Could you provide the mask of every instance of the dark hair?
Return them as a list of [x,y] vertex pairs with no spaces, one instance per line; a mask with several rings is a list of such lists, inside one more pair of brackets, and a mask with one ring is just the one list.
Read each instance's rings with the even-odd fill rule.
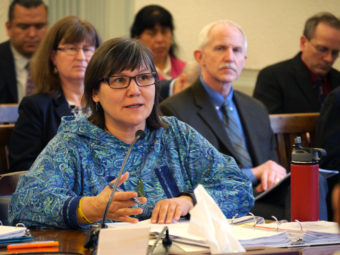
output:
[[42,5],[45,7],[47,13],[47,5],[41,0],[13,0],[10,5],[9,7],[8,14],[8,20],[10,23],[13,19],[13,17],[14,9],[15,5],[20,5],[26,8],[34,8],[39,6]]
[[[98,91],[101,83],[102,78],[107,77],[125,70],[134,70],[143,65],[151,69],[151,72],[157,72],[153,61],[152,56],[148,49],[139,40],[124,38],[115,38],[105,42],[98,48],[88,64],[85,74],[85,82],[84,80],[85,89],[83,98],[85,109],[90,108],[92,112],[89,120],[93,123],[101,128],[105,129],[105,121],[103,109],[98,102],[98,106],[92,99],[93,91]],[[155,99],[152,111],[146,122],[149,128],[155,129],[168,126],[162,122],[160,118],[159,101],[159,93],[158,78],[157,76],[155,87]]]
[[60,79],[58,73],[55,72],[55,67],[51,59],[52,52],[56,50],[60,42],[66,43],[79,43],[83,41],[87,41],[96,48],[100,45],[101,40],[94,26],[89,22],[85,20],[81,20],[76,16],[68,16],[61,19],[50,28],[39,45],[39,46],[31,61],[31,72],[33,81],[35,85],[35,92],[47,94],[53,97],[57,97],[61,91]]
[[315,30],[318,24],[321,23],[327,24],[327,25],[340,30],[340,22],[339,18],[328,12],[321,12],[316,14],[311,17],[306,21],[304,29],[303,34],[308,40],[310,40],[314,37]]
[[[130,30],[130,34],[131,38],[138,38],[142,34],[144,30],[149,29],[153,29],[156,25],[160,25],[162,27],[170,28],[172,35],[174,36],[173,32],[174,30],[173,18],[169,11],[162,7],[158,5],[147,5],[140,10],[136,15],[134,21]],[[175,53],[177,46],[173,38],[169,52],[170,55],[175,57]]]

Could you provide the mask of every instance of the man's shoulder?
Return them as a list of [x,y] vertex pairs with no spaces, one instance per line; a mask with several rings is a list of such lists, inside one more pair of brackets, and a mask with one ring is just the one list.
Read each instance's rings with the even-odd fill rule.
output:
[[299,54],[292,58],[281,61],[267,66],[260,70],[260,73],[273,72],[282,72],[290,70],[299,62]]
[[330,75],[334,77],[335,77],[336,80],[340,80],[340,71],[334,68],[333,67],[330,71]]
[[12,65],[14,69],[14,57],[10,47],[9,41],[6,41],[0,44],[0,63],[2,67],[3,68],[8,70]]
[[5,41],[5,42],[0,43],[0,51],[2,54],[6,52],[9,52],[11,55],[12,53],[10,49],[10,45],[9,41]]
[[257,99],[246,94],[237,90],[234,90],[234,96],[237,103],[242,105],[244,107],[248,107],[246,108],[252,111],[256,111],[258,112],[260,111],[268,115],[268,113],[266,108],[262,102]]
[[9,48],[10,44],[9,40],[5,41],[0,43],[0,49],[7,48]]

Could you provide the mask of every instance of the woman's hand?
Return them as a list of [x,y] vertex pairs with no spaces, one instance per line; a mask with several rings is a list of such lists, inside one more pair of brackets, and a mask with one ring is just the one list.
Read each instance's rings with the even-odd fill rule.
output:
[[[129,216],[136,215],[143,213],[141,208],[129,208],[137,203],[130,199],[136,198],[142,203],[146,203],[147,198],[143,197],[137,198],[137,193],[135,192],[116,192],[108,209],[107,218],[112,220],[119,221],[134,223],[138,222],[138,219]],[[101,220],[103,217],[105,209],[112,191],[111,187],[107,186],[101,193],[94,197],[86,197],[82,198],[81,208],[84,214],[89,221],[94,222]],[[127,180],[129,176],[128,171],[122,175],[118,186]],[[78,217],[79,222],[84,223],[80,217]],[[115,179],[112,183],[115,183]]]
[[192,198],[188,196],[181,196],[179,197],[162,200],[158,202],[153,210],[151,219],[151,223],[166,224],[170,224],[173,220],[178,221],[182,215],[183,216],[184,216],[188,214],[191,208],[193,208],[194,204]]

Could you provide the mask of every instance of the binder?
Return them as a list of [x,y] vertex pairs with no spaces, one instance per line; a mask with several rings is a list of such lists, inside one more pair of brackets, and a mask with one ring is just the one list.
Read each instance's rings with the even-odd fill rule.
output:
[[12,243],[16,243],[28,241],[33,239],[33,238],[30,233],[29,229],[26,228],[23,223],[19,223],[15,226],[10,226],[0,225],[0,248],[7,247],[8,244]]

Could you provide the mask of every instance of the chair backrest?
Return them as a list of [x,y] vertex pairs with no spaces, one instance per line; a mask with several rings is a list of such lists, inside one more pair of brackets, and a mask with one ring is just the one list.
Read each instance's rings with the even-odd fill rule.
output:
[[303,113],[281,114],[270,114],[270,120],[271,126],[275,136],[276,144],[276,148],[278,155],[280,164],[285,167],[289,172],[290,166],[292,147],[294,143],[294,139],[296,136],[300,136],[302,140],[302,146],[307,147],[312,147],[314,144],[314,137],[316,125],[317,120],[319,116],[319,113]]
[[15,191],[18,182],[21,175],[27,172],[28,171],[16,171],[18,172],[14,172],[0,175],[0,219],[3,225],[8,225],[8,209],[12,193]]
[[0,124],[9,124],[14,123],[17,121],[18,117],[18,104],[0,104]]
[[14,127],[14,124],[0,124],[0,174],[5,173],[7,173],[9,170],[8,148],[12,131]]

